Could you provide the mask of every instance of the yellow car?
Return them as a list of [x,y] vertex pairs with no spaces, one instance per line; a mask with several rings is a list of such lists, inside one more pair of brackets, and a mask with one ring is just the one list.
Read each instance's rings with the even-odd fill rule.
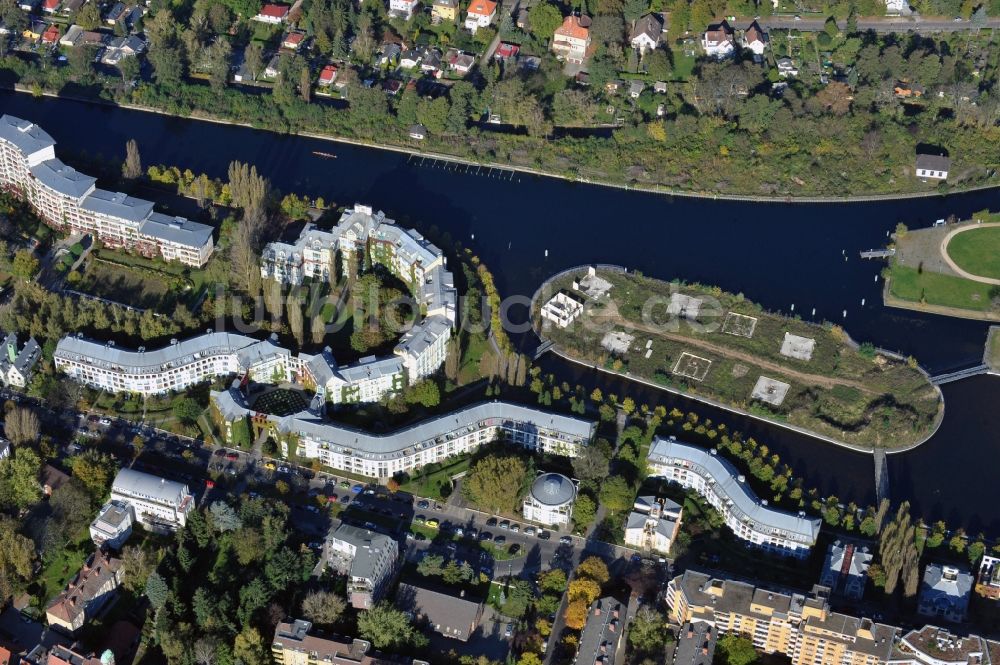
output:
[[276,469],[276,464],[273,462],[268,462],[265,464],[265,468],[272,471]]
[[439,525],[439,521],[433,518],[426,521],[426,526],[434,528],[437,528]]

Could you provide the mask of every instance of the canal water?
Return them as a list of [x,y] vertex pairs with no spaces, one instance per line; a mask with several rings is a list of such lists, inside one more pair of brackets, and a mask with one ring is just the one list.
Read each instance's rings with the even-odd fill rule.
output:
[[[883,246],[888,232],[900,221],[915,229],[952,214],[962,217],[1000,203],[996,192],[854,204],[767,204],[675,198],[423,160],[402,154],[236,127],[11,93],[0,93],[0,110],[38,123],[58,141],[57,153],[67,160],[123,160],[126,140],[137,139],[144,164],[168,164],[223,178],[232,159],[252,163],[280,189],[343,204],[366,201],[419,230],[435,226],[472,248],[491,267],[502,295],[530,295],[545,278],[566,267],[595,262],[620,264],[658,278],[697,281],[740,292],[768,308],[841,324],[857,340],[915,356],[932,374],[979,363],[987,330],[986,324],[886,308],[880,303],[882,262],[860,260],[858,251]],[[1000,487],[990,473],[1000,455],[1000,416],[992,407],[1000,396],[1000,378],[980,377],[945,386],[946,419],[939,433],[916,451],[889,457],[892,497],[910,499],[918,514],[1000,536]],[[869,457],[729,414],[717,417],[767,443],[811,483],[846,500],[870,501],[875,476]],[[645,401],[665,402],[672,399],[657,391]],[[315,156],[313,151],[334,153],[334,159]],[[561,373],[580,372],[560,364]]]

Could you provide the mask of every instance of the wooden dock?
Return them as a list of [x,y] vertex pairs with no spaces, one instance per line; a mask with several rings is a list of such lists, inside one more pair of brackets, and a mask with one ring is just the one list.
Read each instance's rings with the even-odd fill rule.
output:
[[893,249],[872,249],[860,252],[860,258],[865,259],[878,259],[889,258],[895,255],[896,251],[893,247]]

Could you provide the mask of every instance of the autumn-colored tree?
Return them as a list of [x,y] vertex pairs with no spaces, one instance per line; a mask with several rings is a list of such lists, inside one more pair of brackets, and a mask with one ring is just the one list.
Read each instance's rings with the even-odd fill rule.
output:
[[576,574],[578,578],[586,578],[595,581],[598,585],[602,585],[610,579],[608,568],[604,561],[600,558],[595,556],[591,556],[581,562],[577,570]]
[[581,578],[573,581],[569,583],[568,596],[571,601],[581,601],[588,607],[600,596],[601,590],[601,585],[591,579]]
[[589,604],[582,599],[577,599],[568,604],[564,614],[565,623],[568,628],[575,630],[582,630],[586,622],[589,608]]

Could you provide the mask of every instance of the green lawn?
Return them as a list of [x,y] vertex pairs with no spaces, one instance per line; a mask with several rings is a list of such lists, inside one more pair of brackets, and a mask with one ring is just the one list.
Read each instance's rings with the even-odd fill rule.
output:
[[978,283],[955,276],[925,271],[921,272],[912,267],[896,265],[892,269],[890,287],[890,294],[903,300],[986,312],[991,306],[990,285]]
[[37,588],[32,594],[37,600],[39,606],[43,607],[64,588],[67,582],[79,571],[87,557],[93,550],[88,533],[84,532],[78,542],[68,544],[65,548],[45,564],[35,581]]
[[678,81],[686,81],[692,75],[697,59],[693,56],[687,56],[678,48],[674,54],[673,80]]
[[464,458],[451,463],[446,462],[444,466],[428,474],[415,475],[402,485],[400,489],[418,496],[443,500],[448,497],[442,495],[441,490],[442,484],[446,484],[450,488],[450,478],[457,474],[468,470],[472,458],[467,456]]
[[957,234],[949,241],[947,251],[949,255],[960,268],[974,275],[993,278],[1000,278],[1000,227],[991,227],[970,230]]

